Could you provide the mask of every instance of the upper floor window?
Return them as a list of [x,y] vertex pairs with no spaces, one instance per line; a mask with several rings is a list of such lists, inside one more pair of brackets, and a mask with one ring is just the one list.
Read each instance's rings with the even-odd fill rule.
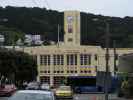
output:
[[73,33],[73,27],[70,23],[70,25],[68,25],[68,33]]
[[95,60],[99,59],[98,58],[98,55],[97,54],[93,55],[95,56]]
[[90,65],[91,63],[91,55],[89,54],[81,54],[80,57],[80,64],[83,65]]
[[67,57],[67,65],[77,65],[77,55],[75,54],[68,54]]
[[119,55],[117,54],[115,54],[115,60],[118,60]]
[[73,17],[72,16],[68,16],[67,19],[68,29],[68,33],[73,33]]
[[63,65],[64,63],[64,56],[62,55],[53,55],[53,64],[56,65]]
[[50,55],[41,55],[40,58],[40,64],[43,65],[50,65]]
[[72,42],[74,40],[72,38],[68,38],[68,42]]

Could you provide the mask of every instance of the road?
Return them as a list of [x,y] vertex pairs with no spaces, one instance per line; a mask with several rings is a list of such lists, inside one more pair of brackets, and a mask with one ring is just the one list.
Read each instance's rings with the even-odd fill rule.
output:
[[[104,99],[104,94],[76,94],[74,95],[74,99],[73,100],[106,100]],[[120,98],[119,99],[116,97],[116,95],[109,95],[109,100],[128,100],[128,99],[122,99],[122,98]],[[0,100],[7,100],[8,98],[7,97],[0,97]],[[60,100],[68,100],[68,99],[60,99]],[[133,99],[130,99],[130,100],[133,100]],[[70,100],[70,99],[69,99]]]

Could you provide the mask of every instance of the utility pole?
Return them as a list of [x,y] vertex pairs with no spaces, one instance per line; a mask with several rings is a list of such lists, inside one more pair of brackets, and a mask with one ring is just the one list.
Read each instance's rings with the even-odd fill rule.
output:
[[[104,87],[105,91],[104,89],[105,93],[105,100],[108,100],[108,95],[109,83],[110,79],[109,78],[110,73],[109,70],[109,50],[110,38],[110,34],[109,29],[110,31],[109,27],[110,27],[108,22],[107,21],[109,20],[104,20],[105,26],[105,42],[106,50],[105,57],[106,65],[106,69],[104,82],[105,89]],[[93,19],[93,21],[98,21],[97,17],[96,19]]]
[[109,40],[110,42],[109,35],[110,35],[109,32],[109,24],[106,20],[105,22],[106,26],[106,57],[105,55],[106,59],[106,69],[105,82],[105,100],[108,100],[108,87],[109,85],[108,86],[109,82],[109,42],[110,44]]
[[117,70],[116,61],[117,57],[116,50],[116,42],[117,41],[113,40],[113,45],[114,57],[114,73],[115,75]]

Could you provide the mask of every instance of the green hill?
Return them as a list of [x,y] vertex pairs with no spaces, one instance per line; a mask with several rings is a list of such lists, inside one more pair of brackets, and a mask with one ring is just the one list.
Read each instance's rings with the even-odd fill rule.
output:
[[[60,24],[61,26],[60,35],[60,39],[63,40],[64,33],[63,24],[63,12],[60,12],[52,10],[48,10],[44,8],[39,8],[33,7],[35,8],[16,7],[11,7],[9,6],[4,8],[1,7],[0,10],[0,25],[10,29],[14,28],[15,29],[20,31],[22,31],[17,34],[21,34],[21,32],[27,34],[41,34],[45,40],[50,40],[57,41],[57,36],[58,30],[57,25]],[[105,24],[104,20],[108,20],[108,22],[110,25],[110,47],[114,46],[113,45],[113,40],[116,40],[116,46],[119,47],[133,47],[133,27],[132,29],[133,23],[133,17],[125,17],[123,18],[106,16],[90,14],[90,13],[81,12],[81,44],[88,45],[102,45],[104,48],[105,42]],[[4,28],[0,27],[0,32],[2,33]],[[93,21],[93,19],[98,19],[98,21]]]

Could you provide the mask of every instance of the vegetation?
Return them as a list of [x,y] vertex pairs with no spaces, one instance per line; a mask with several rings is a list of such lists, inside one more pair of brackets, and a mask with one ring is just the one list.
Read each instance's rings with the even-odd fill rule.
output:
[[[9,28],[1,25],[0,27],[0,31],[1,35],[4,35],[5,39],[5,40],[4,44],[7,45],[15,45],[18,39],[24,40],[24,33],[17,29],[13,28]],[[3,45],[2,43],[1,45]]]
[[[62,26],[60,32],[60,39],[63,40],[64,33],[63,24],[64,20],[63,19],[63,12],[60,12],[52,10],[48,10],[44,8],[40,8],[34,7],[35,8],[16,7],[11,7],[10,6],[3,8],[1,6],[0,11],[0,25],[1,25],[10,29],[13,28],[17,30],[19,30],[19,32],[17,31],[18,34],[22,34],[24,33],[29,34],[41,34],[46,41],[51,41],[49,40],[56,41],[57,41],[57,29],[58,31],[57,25],[59,24]],[[127,17],[121,18],[117,17],[113,17],[98,15],[96,15],[88,13],[81,12],[81,44],[88,45],[88,44],[92,45],[102,45],[104,48],[105,44],[105,19],[110,25],[110,38],[111,42],[110,43],[110,47],[114,46],[113,45],[113,40],[116,40],[116,47],[133,47],[133,27],[132,29],[133,23],[133,17]],[[3,29],[1,28],[0,27],[0,32],[2,33],[6,33],[1,31]],[[96,21],[92,20],[95,18],[99,19]],[[9,43],[7,42],[6,42],[7,44]],[[19,35],[21,37],[22,35],[21,36]]]
[[1,78],[3,76],[6,78],[11,79],[11,80],[16,82],[21,81],[30,81],[35,79],[37,75],[37,68],[36,61],[33,56],[30,56],[29,54],[18,51],[3,49],[1,49],[0,52],[0,72],[1,76],[0,74]]

